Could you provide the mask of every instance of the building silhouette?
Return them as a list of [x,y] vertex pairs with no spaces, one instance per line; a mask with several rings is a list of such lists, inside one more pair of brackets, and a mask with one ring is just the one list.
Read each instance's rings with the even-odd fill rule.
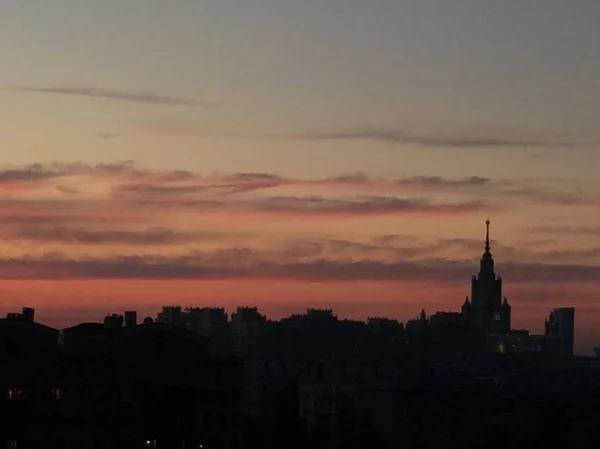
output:
[[[210,356],[208,341],[199,335],[168,324],[148,322],[135,326],[130,319],[126,323],[121,315],[108,315],[103,323],[85,323],[60,331],[16,316],[0,320],[0,421],[0,449],[39,448],[117,448],[164,449],[178,448],[239,448],[241,417],[242,366],[237,359]],[[28,318],[32,312],[22,314]]]
[[231,330],[228,320],[228,316],[224,308],[210,307],[205,307],[201,308],[187,308],[185,312],[187,317],[186,329],[206,337],[210,342],[210,351],[212,355],[221,356],[231,355]]
[[480,329],[486,334],[505,334],[509,332],[511,328],[511,307],[508,303],[507,298],[502,296],[502,278],[495,273],[495,263],[491,252],[489,227],[491,222],[487,219],[486,224],[486,235],[484,251],[480,263],[480,269],[478,274],[472,277],[471,286],[471,300],[467,298],[462,307],[462,313],[466,315],[474,326]]
[[235,356],[245,359],[259,357],[261,350],[261,344],[262,338],[267,321],[266,317],[259,312],[257,307],[238,307],[231,317],[232,351]]
[[31,308],[27,307],[23,307],[21,313],[13,312],[7,313],[6,318],[7,319],[13,320],[17,320],[29,322],[34,322],[35,314],[35,310]]
[[126,311],[124,315],[124,323],[126,327],[132,327],[137,326],[137,312],[135,311]]
[[163,306],[162,311],[157,314],[156,322],[168,324],[175,326],[182,327],[186,328],[186,318],[182,310],[181,306],[177,305],[172,305],[168,306]]
[[559,343],[559,354],[563,356],[572,356],[574,351],[574,329],[575,309],[571,307],[567,308],[558,308],[551,311],[549,317],[545,323],[545,335],[552,338],[553,337],[558,339]]
[[163,306],[162,310],[157,315],[156,321],[158,322],[180,327],[202,336],[209,340],[211,355],[220,356],[228,356],[232,354],[231,335],[231,327],[228,320],[228,316],[224,308],[214,307],[190,307],[183,309],[179,306]]

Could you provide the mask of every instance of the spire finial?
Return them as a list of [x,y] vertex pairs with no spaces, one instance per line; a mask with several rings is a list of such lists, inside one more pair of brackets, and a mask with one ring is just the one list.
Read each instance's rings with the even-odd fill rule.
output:
[[489,228],[490,224],[490,220],[488,218],[486,221],[486,235],[485,248],[486,252],[489,252],[490,248]]

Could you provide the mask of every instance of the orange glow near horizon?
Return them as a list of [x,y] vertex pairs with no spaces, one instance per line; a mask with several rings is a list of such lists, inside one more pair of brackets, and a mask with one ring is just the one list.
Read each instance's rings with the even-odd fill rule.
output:
[[[428,314],[437,311],[458,311],[469,291],[469,281],[458,285],[429,282],[355,281],[323,281],[315,282],[275,279],[215,280],[150,280],[81,279],[60,281],[46,280],[5,280],[0,285],[0,308],[2,312],[19,311],[21,307],[35,307],[37,321],[56,327],[66,327],[85,321],[101,321],[106,314],[137,310],[139,321],[148,316],[155,318],[163,305],[179,305],[183,307],[224,307],[230,314],[239,306],[257,306],[268,318],[277,319],[295,313],[302,313],[308,308],[330,308],[341,318],[364,320],[373,316],[388,316],[404,321],[415,318],[423,308]],[[521,291],[508,287],[515,295],[508,294],[513,310],[513,329],[527,328],[534,333],[543,332],[543,322],[551,308],[574,305],[579,308],[576,316],[577,350],[588,354],[600,338],[600,330],[593,325],[600,315],[600,306],[578,302],[565,303],[561,290],[553,297],[549,291],[545,302],[526,301],[527,295],[541,287],[534,284],[521,287]],[[595,291],[593,287],[580,286],[581,291],[591,295]]]
[[[600,244],[600,236],[595,229],[596,203],[578,193],[556,190],[555,184],[528,180],[496,180],[487,178],[424,176],[389,178],[363,175],[308,179],[288,179],[277,174],[256,173],[204,176],[191,172],[137,169],[131,162],[98,165],[62,164],[36,165],[3,170],[0,181],[10,186],[0,198],[0,236],[4,241],[0,259],[0,310],[7,312],[29,306],[37,308],[39,321],[58,327],[88,320],[101,320],[105,314],[133,309],[153,318],[164,304],[225,307],[230,313],[237,305],[255,305],[273,319],[313,307],[333,308],[340,317],[364,319],[370,316],[390,316],[406,322],[421,311],[458,311],[469,291],[470,275],[476,272],[485,233],[485,219],[491,215],[492,249],[500,275],[506,275],[505,294],[513,306],[513,326],[540,332],[549,308],[575,305],[578,309],[578,346],[589,349],[600,334],[591,324],[598,311],[591,300],[598,293],[600,254],[590,243]],[[539,226],[539,215],[559,215],[547,226]],[[384,185],[387,196],[372,196]]]
[[452,10],[427,1],[186,1],[0,1],[0,156],[0,314],[33,306],[41,323],[62,327],[130,309],[154,318],[163,304],[224,306],[255,305],[274,319],[310,307],[333,308],[340,317],[390,316],[406,321],[421,312],[458,311],[470,291],[470,276],[476,273],[484,245],[486,218],[491,220],[491,252],[513,311],[512,326],[541,332],[550,308],[576,306],[576,348],[588,354],[600,339],[600,275],[600,126],[600,41],[599,34],[600,0],[583,2],[447,1]]

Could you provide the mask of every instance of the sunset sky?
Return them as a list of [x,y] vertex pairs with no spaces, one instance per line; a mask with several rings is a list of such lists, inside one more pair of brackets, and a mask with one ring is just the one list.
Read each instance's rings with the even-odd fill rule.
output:
[[421,311],[458,310],[468,292],[483,249],[486,218],[491,220],[492,251],[513,311],[513,326],[539,332],[551,307],[576,306],[576,350],[586,353],[600,343],[600,32],[600,2],[555,0],[326,0],[217,0],[3,0],[0,4],[0,224],[0,314],[33,305],[41,322],[60,327],[133,308],[153,317],[162,304],[235,306],[254,305],[273,318],[312,307],[331,307],[342,317],[393,316],[405,321]]

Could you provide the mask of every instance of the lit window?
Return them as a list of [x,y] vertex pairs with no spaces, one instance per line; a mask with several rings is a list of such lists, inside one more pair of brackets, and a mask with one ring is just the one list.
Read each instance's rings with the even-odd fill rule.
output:
[[21,389],[16,388],[12,388],[7,391],[7,399],[12,400],[19,398],[21,395],[22,394]]
[[52,389],[52,396],[55,400],[59,400],[62,399],[63,395],[63,393],[62,389],[56,388],[54,389]]
[[145,443],[145,449],[156,449],[156,440],[146,440]]

